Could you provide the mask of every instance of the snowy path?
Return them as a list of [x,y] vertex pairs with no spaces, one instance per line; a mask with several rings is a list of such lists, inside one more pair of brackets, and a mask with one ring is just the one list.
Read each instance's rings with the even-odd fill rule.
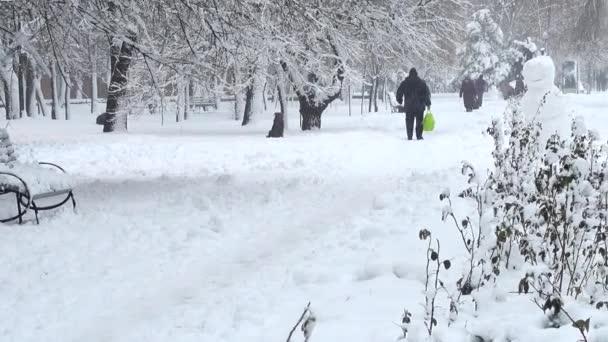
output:
[[489,121],[489,111],[501,111],[502,101],[488,102],[487,109],[466,120],[454,98],[447,98],[434,104],[439,129],[422,142],[403,141],[402,117],[383,114],[362,119],[327,116],[324,130],[312,135],[297,133],[281,141],[270,141],[234,128],[232,134],[200,135],[190,132],[173,136],[143,133],[103,138],[81,128],[82,135],[39,137],[36,124],[26,123],[13,129],[22,133],[20,152],[70,165],[69,171],[79,177],[79,212],[73,215],[69,210],[45,216],[42,225],[2,226],[0,262],[5,277],[0,278],[0,341],[245,341],[283,340],[308,299],[312,301],[320,321],[314,341],[383,341],[394,338],[399,331],[393,324],[404,307],[419,310],[424,245],[417,240],[418,229],[426,227],[449,239],[453,232],[440,222],[439,192],[449,184],[458,188],[463,181],[458,173],[461,159],[487,160],[490,146],[480,134]]

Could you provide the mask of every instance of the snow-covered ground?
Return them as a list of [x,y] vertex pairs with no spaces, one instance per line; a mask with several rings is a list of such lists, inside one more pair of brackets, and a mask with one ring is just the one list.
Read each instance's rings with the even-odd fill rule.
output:
[[[169,117],[161,128],[159,116],[130,117],[130,134],[103,134],[84,105],[75,109],[74,121],[22,120],[9,123],[8,130],[22,160],[51,161],[63,166],[76,178],[77,214],[69,208],[42,214],[41,224],[0,225],[0,342],[47,342],[284,341],[309,300],[318,319],[312,342],[358,342],[393,341],[401,333],[397,323],[405,307],[412,312],[414,321],[421,322],[426,244],[418,239],[419,229],[426,228],[442,241],[442,256],[456,258],[463,256],[456,229],[441,220],[441,203],[437,197],[444,188],[462,189],[466,181],[460,174],[461,160],[469,160],[482,171],[491,166],[491,139],[483,134],[493,115],[502,115],[506,102],[488,96],[482,110],[466,114],[457,95],[435,95],[433,109],[437,122],[436,131],[425,135],[425,141],[405,141],[403,115],[385,112],[361,115],[356,101],[350,118],[346,104],[332,105],[324,115],[322,131],[304,133],[297,130],[297,107],[291,107],[290,127],[285,139],[265,139],[270,128],[273,108],[255,126],[243,128],[226,113],[202,113],[183,123],[172,123]],[[517,334],[517,319],[540,319],[542,313],[527,300],[516,298],[504,304],[513,310],[501,316],[492,310],[481,322],[490,327],[499,319],[511,333],[510,341],[527,341]],[[605,94],[568,96],[568,102],[607,138],[608,98]],[[556,337],[556,333],[534,327],[524,329],[536,342]],[[574,341],[578,334],[574,328],[560,332],[565,341]],[[441,338],[446,315],[444,306],[438,319]],[[458,269],[447,271],[446,279],[458,279]],[[517,291],[517,283],[504,285],[504,291]],[[3,210],[14,203],[3,201]],[[461,341],[447,336],[442,341]]]

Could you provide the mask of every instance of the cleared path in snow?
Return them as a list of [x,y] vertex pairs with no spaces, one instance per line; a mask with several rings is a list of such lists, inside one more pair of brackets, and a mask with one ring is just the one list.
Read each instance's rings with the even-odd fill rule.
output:
[[[309,134],[296,133],[282,141],[269,141],[257,135],[241,135],[236,127],[232,135],[200,136],[165,136],[138,134],[106,138],[94,136],[42,140],[21,146],[22,151],[69,166],[82,182],[76,192],[80,210],[76,215],[67,211],[45,217],[41,226],[2,227],[0,262],[4,275],[0,280],[0,340],[15,341],[225,341],[282,339],[307,299],[316,304],[322,319],[315,340],[324,341],[347,338],[365,341],[395,336],[386,326],[409,300],[415,302],[419,275],[417,255],[425,250],[416,239],[421,225],[439,225],[437,194],[445,186],[459,182],[459,161],[488,153],[490,147],[481,132],[489,121],[489,113],[464,114],[453,97],[434,104],[439,129],[422,142],[405,142],[401,115],[374,114],[363,119],[327,116],[324,131]],[[373,317],[369,327],[356,321],[371,306],[382,306],[386,316]],[[501,108],[503,102],[489,103],[488,108]],[[404,292],[393,293],[397,281]],[[16,128],[27,133],[28,125]]]

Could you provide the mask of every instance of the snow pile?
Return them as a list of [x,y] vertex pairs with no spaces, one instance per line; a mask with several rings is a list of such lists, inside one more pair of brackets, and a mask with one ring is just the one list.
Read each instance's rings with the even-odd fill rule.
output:
[[542,125],[542,128],[539,142],[544,143],[555,133],[559,134],[561,137],[566,138],[570,136],[570,120],[565,108],[565,104],[560,91],[554,84],[555,74],[555,67],[552,59],[548,56],[540,56],[530,60],[525,63],[523,71],[524,80],[527,87],[527,91],[522,99],[522,110],[529,123],[538,123]]
[[6,129],[0,129],[0,164],[4,164],[12,162],[16,160],[14,148],[10,140],[8,133]]

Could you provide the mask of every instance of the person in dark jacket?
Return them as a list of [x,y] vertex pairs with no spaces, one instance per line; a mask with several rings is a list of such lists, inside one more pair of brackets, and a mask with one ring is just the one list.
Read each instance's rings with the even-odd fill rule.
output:
[[464,105],[467,112],[472,112],[475,106],[476,100],[476,91],[475,84],[469,76],[466,76],[462,83],[460,91],[460,97],[463,98]]
[[477,106],[478,108],[482,107],[484,94],[487,90],[487,83],[484,79],[482,74],[475,81],[475,85],[477,97]]
[[408,140],[413,140],[414,123],[415,121],[415,130],[417,139],[422,140],[424,112],[426,106],[429,110],[431,106],[431,94],[426,82],[419,77],[416,69],[412,68],[409,73],[409,75],[400,85],[396,94],[396,99],[399,104],[403,104],[406,115],[406,128]]
[[518,75],[516,81],[515,91],[515,95],[519,95],[523,94],[526,90],[525,89],[525,85],[523,81],[523,79],[521,75]]

